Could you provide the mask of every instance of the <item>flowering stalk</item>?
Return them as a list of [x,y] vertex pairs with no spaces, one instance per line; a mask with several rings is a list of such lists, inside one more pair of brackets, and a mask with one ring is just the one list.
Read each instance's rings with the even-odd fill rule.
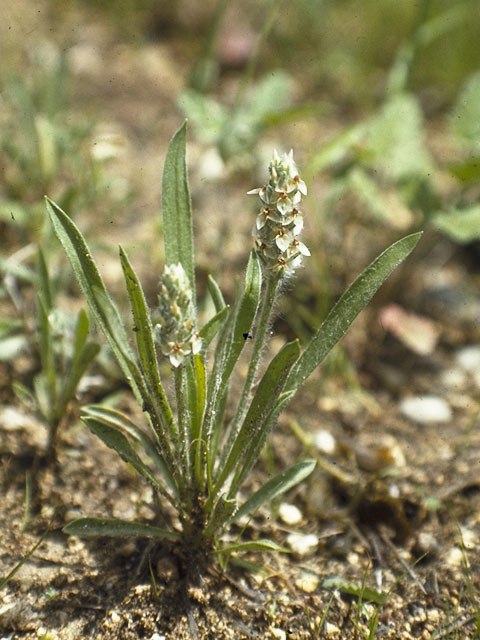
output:
[[280,156],[275,149],[269,168],[270,179],[267,185],[251,190],[247,194],[259,194],[262,204],[252,231],[256,252],[260,259],[263,269],[264,281],[259,314],[255,329],[250,363],[225,450],[225,456],[237,433],[244,415],[256,376],[260,358],[265,342],[274,304],[282,278],[293,274],[302,262],[302,257],[311,255],[308,249],[297,237],[303,228],[303,217],[298,207],[302,198],[307,192],[306,183],[300,178],[293,156],[293,150]]

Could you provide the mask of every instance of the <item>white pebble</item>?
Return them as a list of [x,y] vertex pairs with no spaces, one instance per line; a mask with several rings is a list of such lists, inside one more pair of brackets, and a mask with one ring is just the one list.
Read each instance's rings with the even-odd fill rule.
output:
[[313,444],[316,449],[321,452],[329,455],[334,453],[336,448],[336,440],[329,431],[325,430],[318,430],[313,436]]
[[306,593],[313,593],[317,589],[319,582],[319,577],[313,573],[303,572],[300,577],[296,579],[295,584],[299,589]]
[[272,637],[278,640],[286,640],[286,632],[279,628],[273,628],[272,627],[271,632]]
[[287,542],[294,553],[301,557],[304,557],[312,554],[316,549],[319,541],[317,536],[313,534],[307,534],[291,533],[287,538]]
[[474,372],[480,370],[480,345],[470,345],[472,346],[467,346],[460,349],[456,352],[455,359],[458,365],[464,370],[468,372]]
[[406,417],[416,422],[423,423],[448,422],[452,417],[452,412],[448,403],[440,397],[425,395],[423,396],[414,396],[403,399],[400,404],[400,412]]
[[450,566],[459,566],[463,563],[464,559],[464,555],[462,551],[458,546],[453,546],[447,553],[445,557],[445,563]]
[[282,503],[279,508],[279,515],[283,522],[288,525],[293,525],[297,524],[301,521],[303,516],[301,512],[295,505],[287,503]]

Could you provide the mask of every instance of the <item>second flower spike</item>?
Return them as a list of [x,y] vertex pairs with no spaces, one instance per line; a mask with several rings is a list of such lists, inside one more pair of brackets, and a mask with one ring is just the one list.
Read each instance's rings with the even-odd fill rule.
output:
[[168,357],[174,367],[180,366],[186,356],[198,353],[201,349],[201,340],[196,330],[194,308],[191,289],[186,275],[183,266],[179,263],[166,266],[160,280],[159,288],[158,305],[152,315],[152,320],[155,338],[158,343],[163,354]]

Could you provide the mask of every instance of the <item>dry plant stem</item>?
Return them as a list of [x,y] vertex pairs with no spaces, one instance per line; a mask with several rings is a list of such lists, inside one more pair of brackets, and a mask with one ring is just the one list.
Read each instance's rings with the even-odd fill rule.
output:
[[245,415],[249,398],[254,384],[262,352],[266,342],[266,336],[269,326],[275,299],[279,287],[281,276],[276,274],[267,276],[265,283],[258,322],[256,328],[255,326],[252,353],[247,374],[240,399],[237,406],[237,410],[232,423],[225,449],[225,459],[239,430],[241,422]]

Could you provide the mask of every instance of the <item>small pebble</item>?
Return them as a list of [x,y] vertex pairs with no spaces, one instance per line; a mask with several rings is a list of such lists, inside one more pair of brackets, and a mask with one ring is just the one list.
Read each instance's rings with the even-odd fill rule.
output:
[[306,593],[312,594],[317,588],[319,583],[319,578],[314,574],[306,572],[303,572],[300,577],[296,579],[295,584],[299,589]]
[[294,505],[287,503],[282,503],[279,508],[279,515],[281,519],[285,524],[290,525],[294,525],[299,523],[302,519],[302,514],[300,510]]
[[327,621],[324,628],[325,630],[325,634],[328,636],[335,636],[340,634],[341,632],[340,628],[332,623],[328,622]]
[[286,640],[286,632],[279,628],[272,628],[271,630],[271,634],[272,638],[274,638],[278,640]]
[[448,403],[440,397],[425,395],[423,396],[414,396],[403,399],[400,404],[400,412],[406,417],[414,421],[421,423],[439,423],[448,422],[452,417],[452,412]]
[[453,546],[447,553],[445,557],[445,564],[452,566],[460,566],[464,559],[464,555],[462,551],[458,546]]
[[151,637],[150,640],[166,640],[166,639],[165,635],[161,635],[155,632]]
[[322,453],[330,455],[334,453],[336,449],[336,440],[328,430],[323,429],[316,432],[313,436],[313,444],[316,449]]
[[304,557],[314,553],[318,545],[319,540],[317,536],[313,534],[306,534],[292,533],[287,538],[287,542],[291,549],[297,556]]
[[471,345],[462,348],[457,351],[455,355],[455,359],[457,364],[465,371],[470,372],[480,371],[480,345]]

